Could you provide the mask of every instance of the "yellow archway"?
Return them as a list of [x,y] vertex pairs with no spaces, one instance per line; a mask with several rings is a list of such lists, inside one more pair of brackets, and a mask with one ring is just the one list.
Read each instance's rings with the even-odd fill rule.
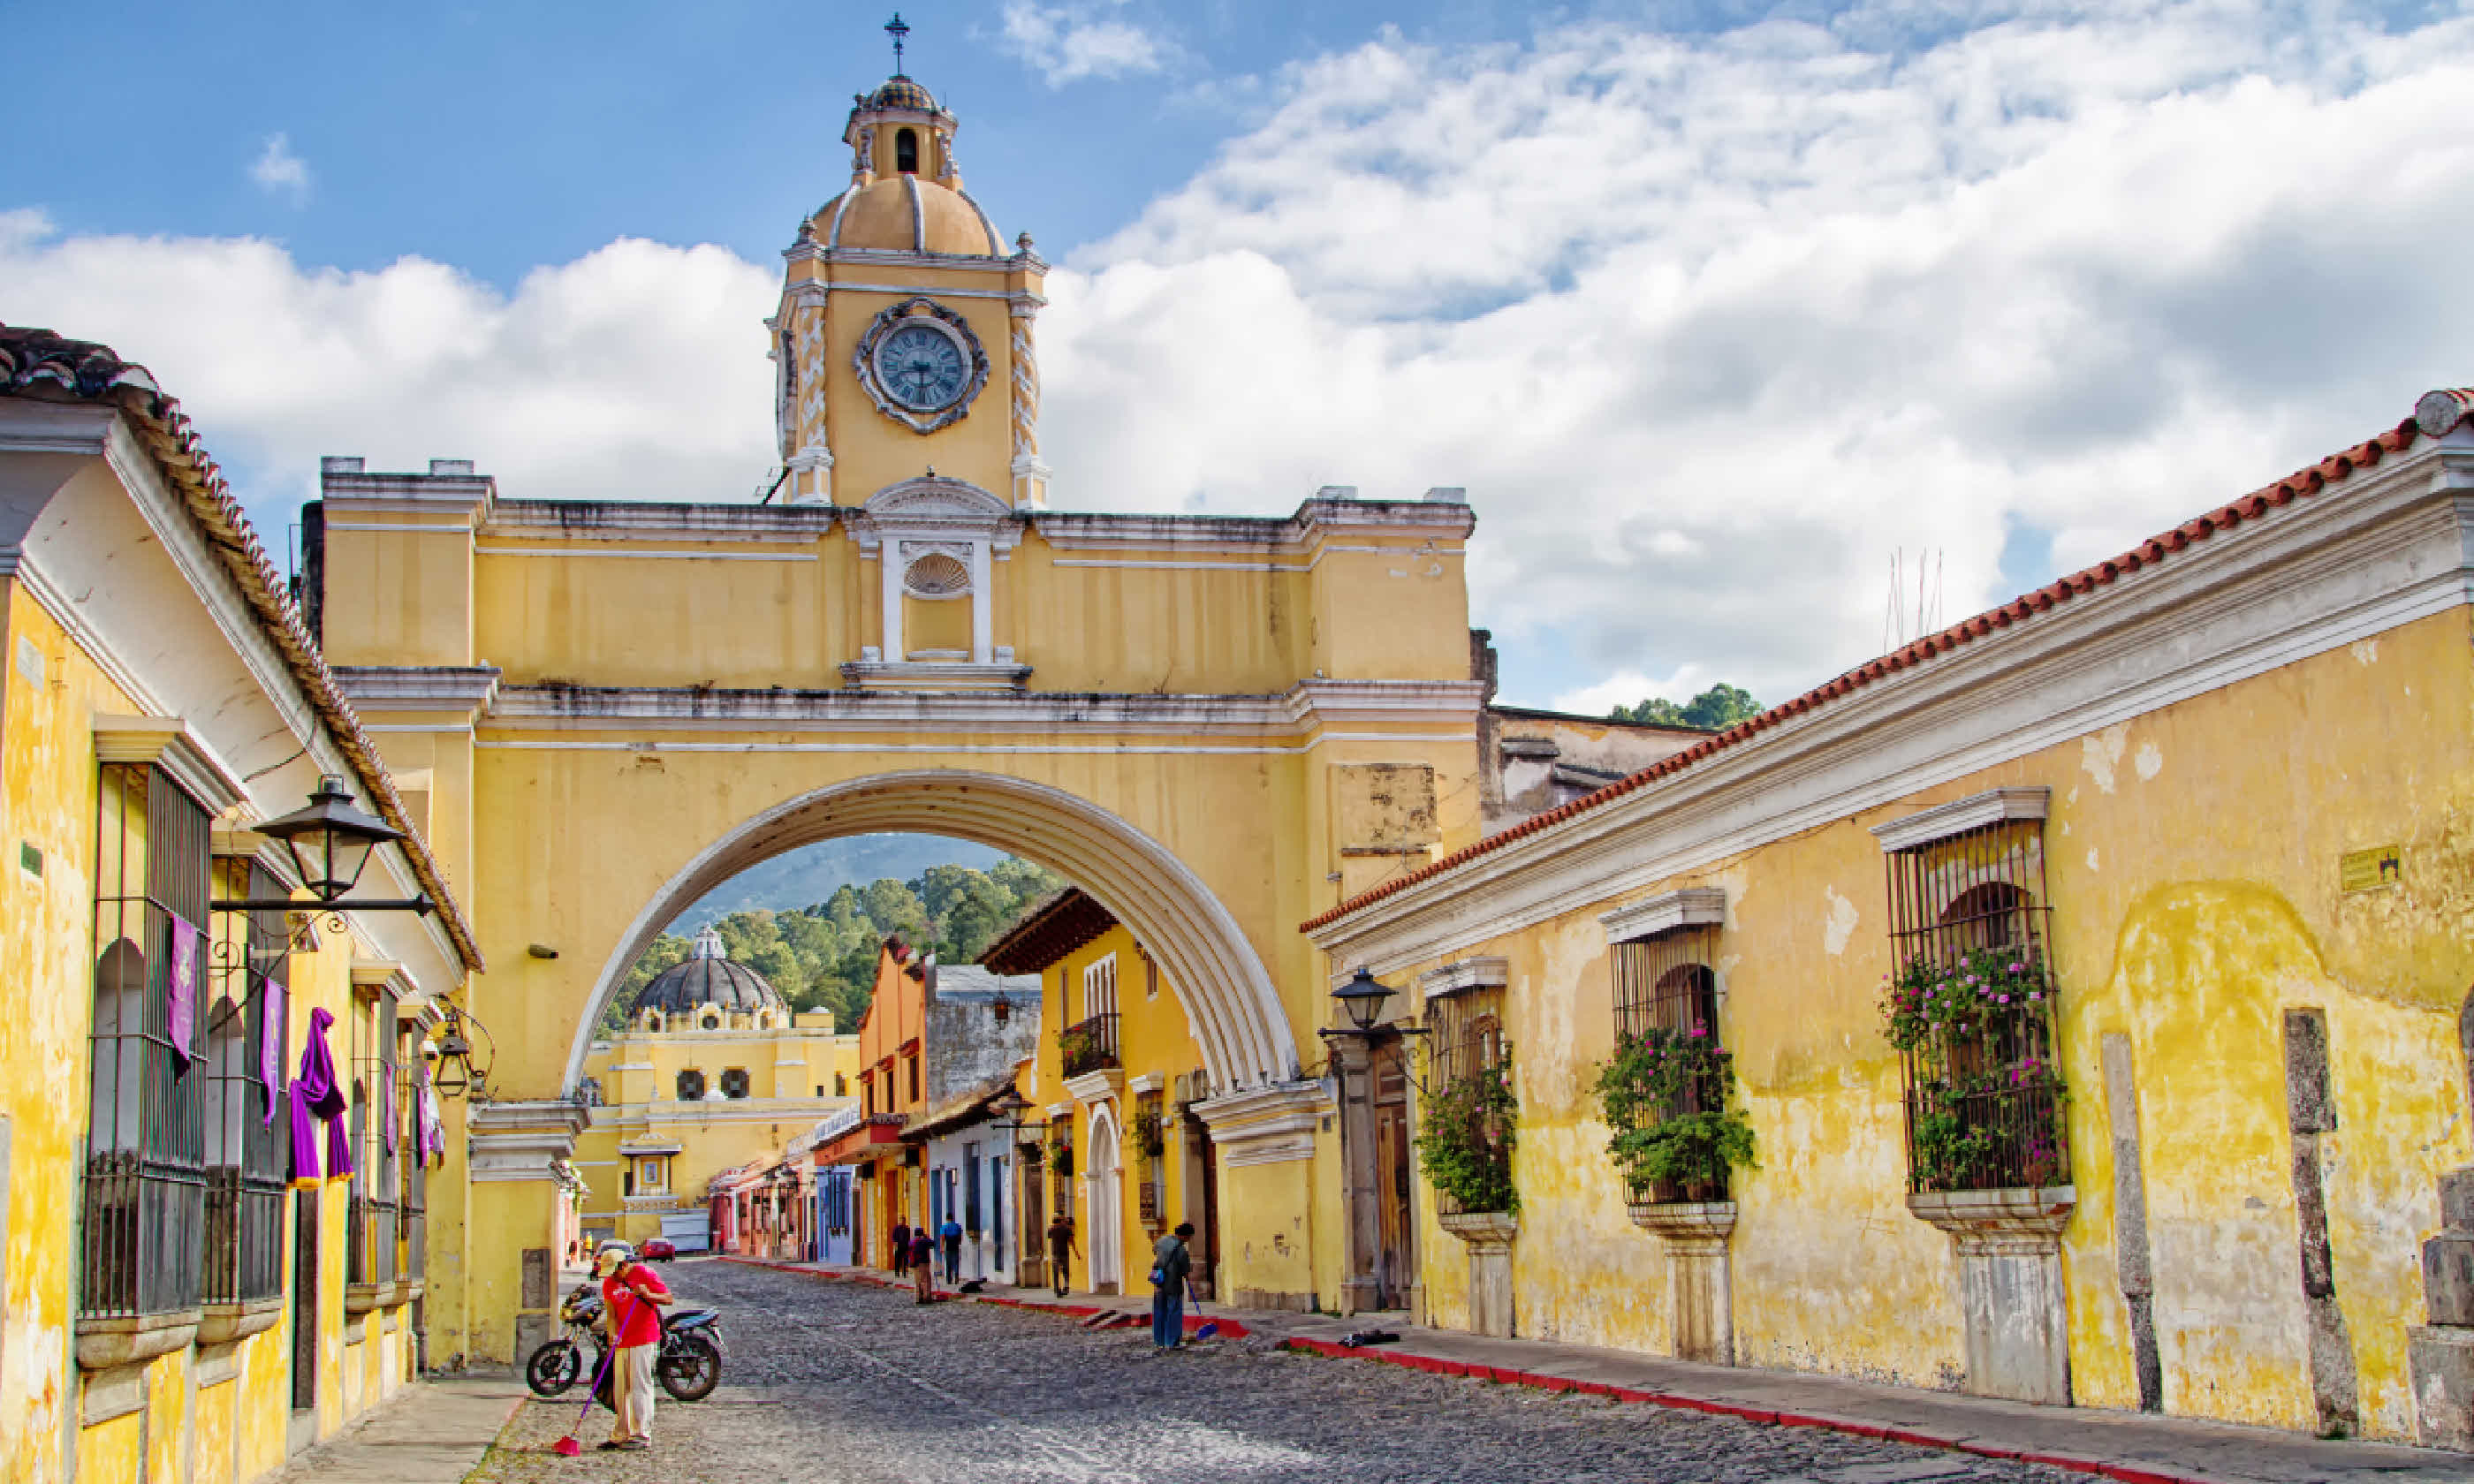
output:
[[573,1036],[561,1086],[571,1091],[581,1077],[594,1029],[610,997],[638,957],[678,914],[736,874],[788,850],[847,835],[912,831],[960,838],[1011,851],[1065,874],[1119,917],[1155,956],[1181,996],[1215,1088],[1226,1092],[1288,1082],[1299,1073],[1295,1042],[1269,974],[1234,919],[1195,874],[1163,846],[1123,819],[1072,793],[1023,779],[959,769],[921,769],[873,775],[815,790],[764,810],[710,845],[671,877],[636,916],[600,969]]

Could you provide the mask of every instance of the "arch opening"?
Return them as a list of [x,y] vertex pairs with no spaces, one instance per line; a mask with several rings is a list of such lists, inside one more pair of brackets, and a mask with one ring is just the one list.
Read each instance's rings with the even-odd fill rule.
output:
[[571,1090],[582,1077],[594,1032],[613,993],[640,955],[673,919],[733,875],[789,850],[849,835],[915,832],[963,839],[1008,851],[1063,874],[1114,914],[1153,952],[1181,1000],[1213,1087],[1231,1091],[1294,1080],[1300,1066],[1291,1031],[1267,969],[1235,920],[1190,868],[1151,836],[1093,802],[1045,784],[965,770],[925,769],[875,775],[816,790],[760,812],[705,848],[665,884],[638,914],[602,966],[576,1025],[561,1087]]

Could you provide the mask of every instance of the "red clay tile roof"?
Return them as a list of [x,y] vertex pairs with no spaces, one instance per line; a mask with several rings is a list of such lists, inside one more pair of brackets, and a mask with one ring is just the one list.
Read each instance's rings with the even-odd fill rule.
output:
[[2414,415],[2386,432],[2157,536],[2126,551],[1850,670],[1815,689],[1716,734],[1597,791],[1538,815],[1428,864],[1416,872],[1366,891],[1299,924],[1309,934],[1342,917],[1588,811],[1734,747],[1870,683],[2105,587],[2122,576],[2163,562],[2173,553],[2320,491],[2425,439],[2438,440],[2474,416],[2474,387],[2432,391],[2418,400]]
[[478,972],[485,963],[462,908],[443,879],[424,839],[408,819],[389,775],[309,635],[280,574],[274,567],[212,458],[200,443],[192,423],[141,365],[125,362],[106,345],[65,339],[49,330],[0,323],[0,395],[112,402],[124,413],[226,567],[363,783],[381,820],[407,836],[406,856],[468,969]]

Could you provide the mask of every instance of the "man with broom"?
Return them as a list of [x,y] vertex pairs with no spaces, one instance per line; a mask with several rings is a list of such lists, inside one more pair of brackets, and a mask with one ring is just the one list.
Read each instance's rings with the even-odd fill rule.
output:
[[663,1330],[658,1309],[674,1304],[673,1297],[650,1267],[637,1260],[632,1247],[620,1240],[604,1243],[597,1254],[605,1308],[613,1331],[611,1399],[617,1418],[610,1440],[600,1445],[602,1450],[642,1450],[648,1448],[655,1404],[655,1371]]

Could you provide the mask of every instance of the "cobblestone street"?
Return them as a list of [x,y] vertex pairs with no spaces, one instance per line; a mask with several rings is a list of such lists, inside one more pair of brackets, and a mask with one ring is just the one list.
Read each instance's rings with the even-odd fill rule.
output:
[[698,1260],[665,1272],[683,1303],[720,1306],[729,1345],[724,1386],[707,1403],[661,1404],[653,1448],[637,1454],[594,1452],[611,1420],[597,1408],[583,1426],[584,1456],[563,1460],[548,1449],[575,1420],[579,1404],[528,1402],[474,1477],[489,1484],[555,1480],[677,1484],[933,1484],[947,1480],[1089,1481],[1111,1484],[1233,1479],[1285,1481],[1825,1481],[1835,1484],[2074,1479],[2062,1472],[1870,1440],[1289,1353],[1251,1338],[1159,1355],[1143,1330],[1087,1331],[1057,1316],[960,1302],[919,1309],[904,1292]]

